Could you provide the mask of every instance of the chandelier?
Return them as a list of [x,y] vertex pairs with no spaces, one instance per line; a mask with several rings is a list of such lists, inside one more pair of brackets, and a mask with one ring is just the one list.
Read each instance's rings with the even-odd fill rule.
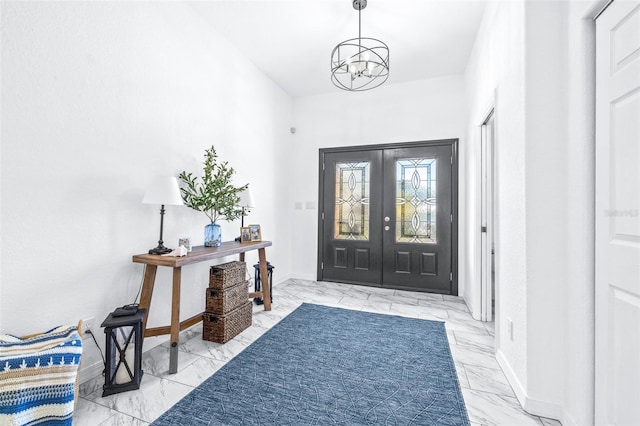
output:
[[358,38],[349,39],[338,44],[333,50],[331,60],[331,78],[334,85],[341,89],[349,91],[362,91],[372,89],[381,85],[387,80],[389,73],[389,47],[381,41],[373,38],[362,38],[361,33],[361,12],[367,5],[367,0],[353,0],[353,8],[358,10],[359,28]]

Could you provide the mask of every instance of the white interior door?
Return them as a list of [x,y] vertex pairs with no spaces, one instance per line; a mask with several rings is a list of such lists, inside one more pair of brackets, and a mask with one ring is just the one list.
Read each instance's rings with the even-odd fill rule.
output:
[[596,20],[596,215],[595,364],[595,424],[640,425],[640,1],[616,0]]

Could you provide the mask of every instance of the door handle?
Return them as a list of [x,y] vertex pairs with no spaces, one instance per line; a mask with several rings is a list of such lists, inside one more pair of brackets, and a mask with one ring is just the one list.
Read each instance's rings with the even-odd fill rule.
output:
[[385,232],[386,231],[389,231],[390,229],[390,225],[389,227],[388,225],[384,227]]

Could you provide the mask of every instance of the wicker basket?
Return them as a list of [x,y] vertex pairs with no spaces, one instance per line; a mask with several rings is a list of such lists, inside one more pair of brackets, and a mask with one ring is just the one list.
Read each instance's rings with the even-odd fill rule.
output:
[[216,289],[224,289],[238,284],[245,281],[246,268],[244,262],[236,261],[226,263],[210,267],[210,274],[209,287]]
[[248,285],[246,281],[244,281],[234,286],[221,290],[213,288],[206,288],[206,304],[205,311],[209,313],[218,314],[226,314],[248,301]]
[[246,329],[252,325],[252,303],[248,301],[234,310],[224,315],[219,315],[207,312],[203,313],[203,340],[219,343],[225,343],[232,339]]

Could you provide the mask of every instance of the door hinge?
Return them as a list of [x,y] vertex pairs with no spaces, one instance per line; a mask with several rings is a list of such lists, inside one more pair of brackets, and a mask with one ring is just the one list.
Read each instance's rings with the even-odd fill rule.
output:
[[450,163],[452,166],[453,162],[453,158],[451,155],[450,159]]
[[486,233],[487,231],[487,227],[485,226],[481,226],[481,233]]
[[453,216],[451,213],[450,218],[450,223],[453,223]]
[[325,162],[323,160],[322,168],[324,172],[325,169]]
[[325,263],[321,262],[321,270],[325,269],[324,268],[324,264]]
[[450,272],[450,282],[454,281],[453,280],[453,274],[454,273]]
[[322,220],[326,219],[325,218],[325,215],[323,211],[322,213]]

